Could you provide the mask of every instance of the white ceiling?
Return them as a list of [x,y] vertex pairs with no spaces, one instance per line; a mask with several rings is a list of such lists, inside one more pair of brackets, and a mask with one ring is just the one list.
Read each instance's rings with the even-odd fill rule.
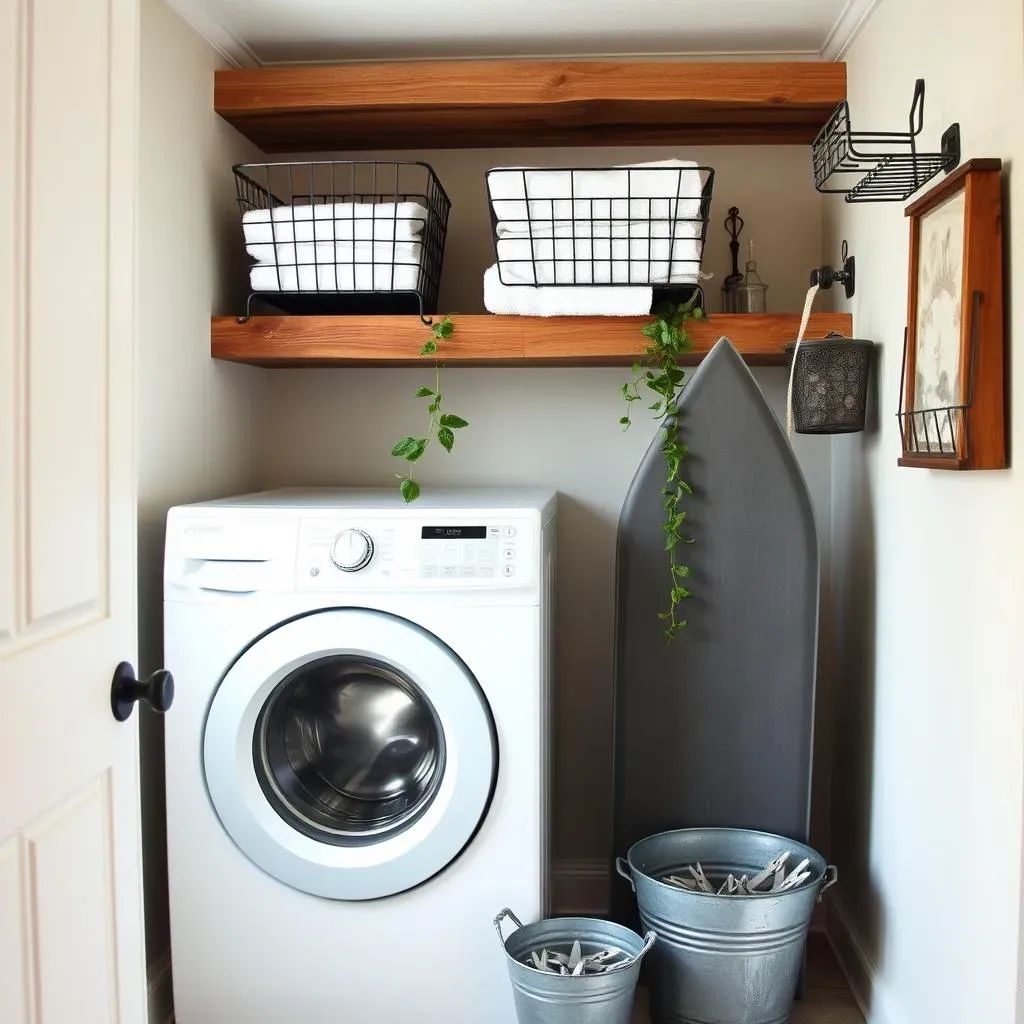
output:
[[520,56],[725,56],[790,59],[838,59],[879,0],[168,0],[203,35],[233,63],[243,66],[331,61]]

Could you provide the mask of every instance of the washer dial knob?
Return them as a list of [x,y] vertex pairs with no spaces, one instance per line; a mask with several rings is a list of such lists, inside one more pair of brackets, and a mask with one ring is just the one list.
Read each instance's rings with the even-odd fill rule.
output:
[[347,529],[337,535],[331,545],[330,554],[331,559],[337,568],[345,572],[356,572],[366,567],[373,557],[374,549],[372,538],[364,531],[357,529]]

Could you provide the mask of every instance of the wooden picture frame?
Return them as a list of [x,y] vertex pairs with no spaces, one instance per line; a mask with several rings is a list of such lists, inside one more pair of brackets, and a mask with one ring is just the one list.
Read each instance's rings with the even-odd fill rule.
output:
[[1002,200],[1001,159],[971,159],[905,209],[910,225],[908,312],[899,411],[902,452],[898,465],[934,469],[997,469],[1006,467],[1005,419]]

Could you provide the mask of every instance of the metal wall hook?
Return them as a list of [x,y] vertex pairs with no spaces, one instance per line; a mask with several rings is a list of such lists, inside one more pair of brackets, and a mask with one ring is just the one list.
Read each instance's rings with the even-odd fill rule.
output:
[[828,290],[835,284],[839,283],[844,285],[845,294],[847,299],[852,298],[855,292],[856,274],[855,257],[849,255],[847,242],[845,239],[842,244],[841,256],[842,260],[842,270],[837,270],[829,265],[825,265],[812,271],[810,277],[810,285],[817,285],[824,290]]

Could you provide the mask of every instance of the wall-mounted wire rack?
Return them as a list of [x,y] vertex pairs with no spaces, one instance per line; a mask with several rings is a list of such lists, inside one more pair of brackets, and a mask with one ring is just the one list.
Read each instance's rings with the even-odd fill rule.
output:
[[942,171],[949,172],[960,162],[960,133],[958,124],[951,125],[942,136],[940,153],[919,153],[916,142],[923,128],[925,80],[917,79],[908,121],[908,130],[904,132],[856,132],[852,129],[849,105],[845,100],[838,105],[812,144],[812,154],[815,183],[818,192],[845,194],[846,203],[904,201]]
[[910,388],[907,381],[907,345],[913,343],[905,329],[899,400],[897,416],[901,437],[903,455],[899,465],[921,465],[939,468],[945,464],[950,468],[968,468],[971,462],[972,444],[969,412],[974,402],[979,327],[982,292],[975,290],[971,298],[971,319],[968,376],[960,401],[951,405],[905,409],[905,396],[910,400],[916,389]]

